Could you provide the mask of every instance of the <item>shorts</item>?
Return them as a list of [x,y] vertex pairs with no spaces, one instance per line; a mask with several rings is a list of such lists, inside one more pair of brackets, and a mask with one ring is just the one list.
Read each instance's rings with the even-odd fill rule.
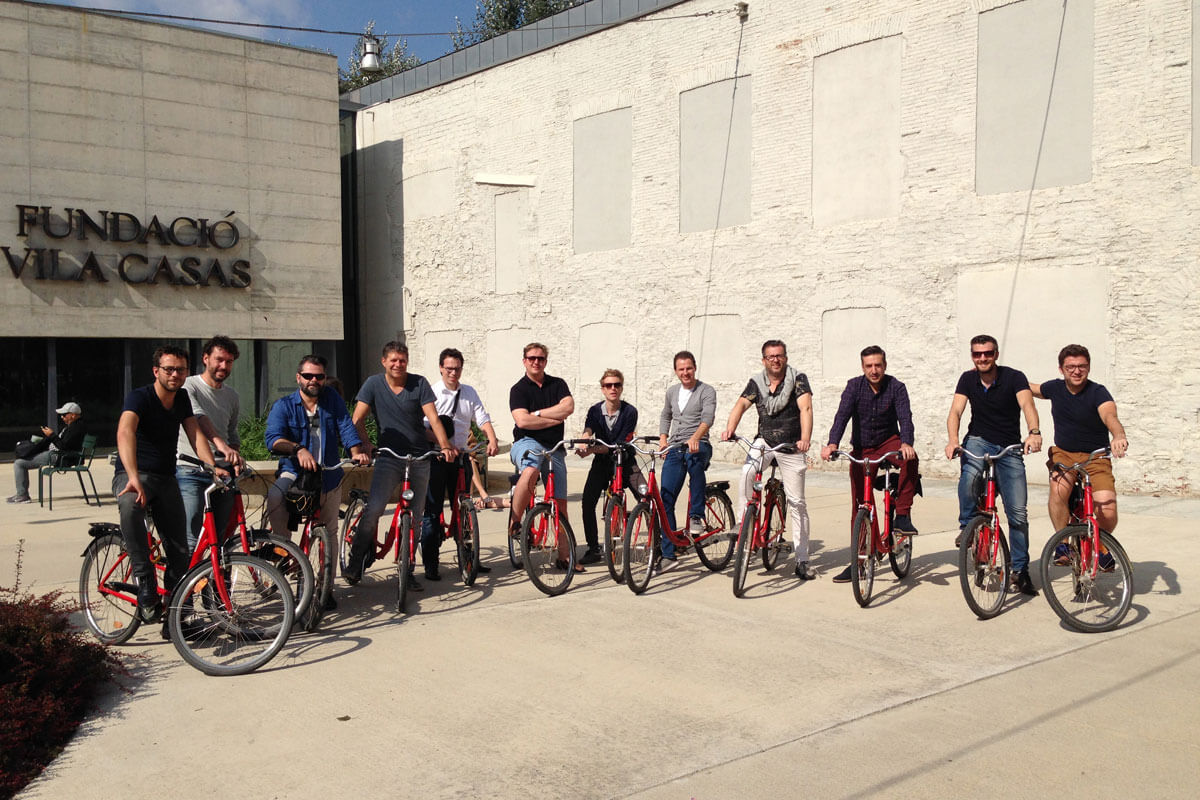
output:
[[[1111,459],[1105,458],[1097,458],[1087,465],[1086,469],[1091,479],[1093,491],[1115,491],[1115,480],[1112,469]],[[1054,466],[1056,462],[1066,465],[1086,461],[1090,453],[1072,452],[1053,446],[1048,449],[1047,467],[1052,478],[1058,471]]]
[[555,499],[563,500],[567,499],[567,480],[565,455],[562,449],[556,451],[547,459],[540,456],[546,447],[531,437],[525,437],[513,443],[510,452],[510,459],[519,471],[531,466],[539,468],[543,482],[546,480],[548,472],[553,471],[555,489]]

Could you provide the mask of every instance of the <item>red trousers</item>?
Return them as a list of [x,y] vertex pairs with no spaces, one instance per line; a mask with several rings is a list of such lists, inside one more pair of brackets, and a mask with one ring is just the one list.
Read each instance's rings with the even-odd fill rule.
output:
[[[899,479],[899,491],[895,508],[897,515],[910,515],[915,494],[918,474],[918,458],[906,461],[897,456],[890,460],[900,466]],[[899,435],[895,435],[875,448],[854,449],[851,454],[858,458],[874,459],[887,452],[900,449],[901,443]],[[863,468],[852,462],[850,471],[852,502],[851,513],[855,511],[861,498],[863,478]]]

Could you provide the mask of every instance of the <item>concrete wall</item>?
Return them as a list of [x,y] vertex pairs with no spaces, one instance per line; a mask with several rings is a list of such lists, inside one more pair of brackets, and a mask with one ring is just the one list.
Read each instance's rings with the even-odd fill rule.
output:
[[[766,338],[781,338],[814,386],[817,441],[824,441],[846,379],[858,373],[857,350],[875,342],[888,348],[890,371],[909,385],[925,472],[949,476],[956,468],[943,458],[946,412],[973,333],[990,332],[1001,340],[1002,360],[1039,381],[1057,377],[1055,353],[1074,340],[1093,349],[1095,375],[1113,390],[1133,446],[1117,472],[1123,489],[1190,493],[1200,469],[1200,375],[1183,352],[1200,328],[1200,234],[1191,212],[1200,200],[1193,143],[1193,0],[1070,0],[1065,23],[1058,0],[862,0],[835,4],[755,0],[743,25],[725,0],[698,0],[366,111],[359,129],[364,207],[372,210],[364,247],[365,305],[378,310],[363,330],[370,348],[398,329],[417,345],[460,329],[468,373],[507,430],[507,390],[521,374],[520,345],[535,338],[551,346],[549,371],[571,382],[580,411],[597,400],[600,365],[624,369],[627,395],[653,430],[676,350],[688,347],[698,354],[700,376],[717,386],[722,420],[759,360],[757,347]],[[629,245],[583,253],[574,242],[578,120],[628,107],[632,123]],[[709,219],[686,225],[688,94],[715,86],[698,131],[724,130],[747,146],[746,216],[726,225],[729,197],[707,185]],[[443,169],[453,202],[415,213],[398,203],[401,180]],[[400,284],[412,293],[402,312],[375,299]],[[1032,196],[1033,160],[1048,106],[1047,143]],[[501,217],[501,199],[514,191],[521,201]],[[1047,96],[1057,54],[1056,98]],[[1004,129],[998,109],[1022,124]],[[1041,476],[1040,459],[1032,458],[1029,475]]]
[[[0,3],[0,336],[208,337],[216,330],[241,338],[341,339],[341,232],[336,61],[332,56],[210,33],[31,4]],[[22,237],[19,205],[50,208],[49,233],[64,232],[69,218],[80,208],[103,228],[105,212],[126,212],[145,227],[183,218],[176,227],[179,236],[149,234],[145,242],[105,240],[86,226],[84,238],[49,236],[45,224],[28,224]],[[207,218],[233,247],[192,245]],[[127,217],[121,237],[135,237],[137,230]]]

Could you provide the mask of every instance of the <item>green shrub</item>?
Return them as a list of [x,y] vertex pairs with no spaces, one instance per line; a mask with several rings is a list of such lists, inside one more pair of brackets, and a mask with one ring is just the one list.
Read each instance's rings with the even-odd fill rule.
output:
[[[278,457],[269,453],[264,440],[266,429],[268,410],[257,416],[244,416],[239,423],[239,434],[241,441],[241,453],[244,459],[252,461],[263,461],[274,460]],[[374,445],[378,440],[378,428],[377,423],[373,415],[367,415],[365,422],[369,438]],[[352,413],[353,407],[347,400],[347,407],[348,413]]]
[[0,798],[10,798],[33,778],[64,748],[104,685],[123,669],[117,656],[73,626],[69,618],[79,607],[63,598],[58,590],[38,597],[20,590],[20,561],[22,549],[18,548],[17,581],[13,588],[0,587],[0,720]]

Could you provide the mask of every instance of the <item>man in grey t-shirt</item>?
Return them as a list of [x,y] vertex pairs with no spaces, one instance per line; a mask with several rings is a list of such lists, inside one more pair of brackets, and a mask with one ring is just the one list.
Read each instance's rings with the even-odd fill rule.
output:
[[[224,385],[239,354],[238,346],[231,338],[217,334],[206,343],[203,350],[203,372],[186,378],[183,388],[187,390],[200,430],[210,441],[214,450],[222,451],[225,459],[239,469],[241,462],[238,426],[240,405],[238,395],[234,389]],[[204,492],[212,482],[204,471],[178,458],[176,472],[187,520],[186,531],[189,548],[194,550],[202,528],[204,505]],[[234,496],[232,492],[214,492],[212,499],[218,536],[226,528],[233,506]],[[181,428],[178,439],[178,454],[196,457],[184,431]]]
[[[384,371],[368,378],[358,393],[352,419],[368,452],[373,450],[365,426],[366,414],[373,413],[378,424],[378,447],[385,447],[399,455],[421,455],[429,449],[423,422],[427,420],[444,458],[454,458],[458,452],[451,444],[438,417],[432,388],[423,376],[408,373],[408,347],[403,343],[392,341],[383,346],[381,361]],[[359,581],[362,573],[374,559],[374,545],[378,521],[396,487],[404,478],[406,464],[386,454],[379,454],[374,463],[374,471],[366,507],[359,521],[344,577],[351,586]],[[409,470],[410,487],[414,494],[411,506],[415,526],[422,519],[430,473],[428,461],[414,462]],[[422,588],[410,572],[408,578],[410,590],[418,590]]]

